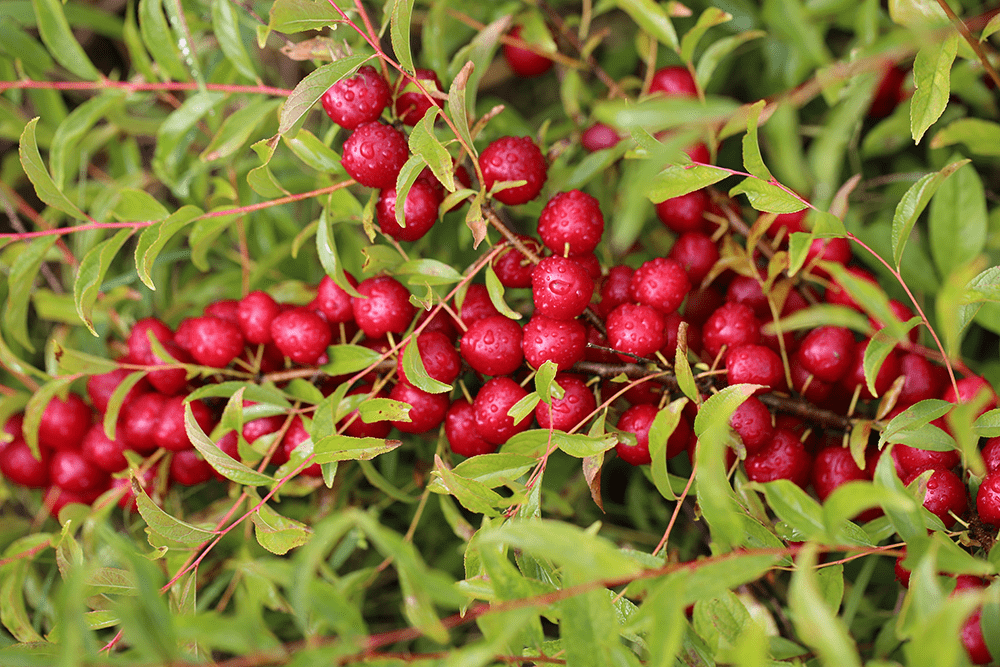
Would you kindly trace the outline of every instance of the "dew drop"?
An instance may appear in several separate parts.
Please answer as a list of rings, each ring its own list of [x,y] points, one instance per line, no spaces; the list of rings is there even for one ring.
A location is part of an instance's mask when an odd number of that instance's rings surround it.
[[[487,330],[484,334],[483,339],[482,339],[485,344],[490,345],[494,344],[495,340],[495,336],[492,330]]]
[[[572,290],[572,285],[568,282],[560,280],[554,280],[549,283],[549,290],[555,294],[562,296],[568,295]]]

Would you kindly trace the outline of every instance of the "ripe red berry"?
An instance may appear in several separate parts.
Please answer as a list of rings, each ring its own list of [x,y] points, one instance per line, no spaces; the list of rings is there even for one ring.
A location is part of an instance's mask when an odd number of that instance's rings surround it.
[[[534,265],[530,260],[515,247],[510,244],[493,259],[493,268],[502,285],[508,288],[526,288],[531,286],[531,275]],[[541,244],[533,238],[526,236],[519,236],[520,241],[537,256],[541,253]]]
[[[239,302],[238,309],[238,323],[246,341],[254,345],[265,344],[272,341],[271,328],[271,322],[281,311],[279,304],[269,295],[262,291],[255,291],[250,293]]]
[[[123,436],[116,430],[116,438],[113,440],[107,437],[102,424],[98,423],[91,426],[88,430],[81,445],[81,451],[86,458],[102,469],[110,473],[118,472],[125,469],[128,465],[123,453],[126,447],[126,443]]]
[[[86,458],[80,451],[60,450],[53,453],[49,466],[49,475],[51,483],[62,489],[77,493],[86,493],[105,488],[109,481],[109,473]]]
[[[436,98],[432,99],[419,90],[414,82],[414,78],[429,92],[441,91],[441,85],[436,72],[430,69],[418,68],[414,71],[415,77],[412,78],[406,75],[402,75],[396,86],[402,86],[402,90],[397,96],[395,104],[396,114],[405,125],[412,126],[419,122],[433,105],[442,106],[442,101]]]
[[[131,331],[127,341],[130,356],[136,363],[145,364],[159,363],[159,359],[154,356],[147,332],[152,332],[153,336],[161,343],[172,341],[174,337],[173,331],[159,319],[150,317],[142,319],[136,322]]]
[[[196,449],[189,449],[173,453],[171,458],[169,472],[171,481],[184,486],[193,486],[204,483],[213,478],[215,471]]]
[[[447,336],[439,332],[429,331],[424,331],[417,338],[417,349],[425,370],[430,377],[446,384],[452,383],[457,377],[461,370],[461,359],[452,342]],[[401,382],[408,382],[403,366],[403,358],[407,345],[400,350],[397,365],[397,373]]]
[[[767,389],[776,390],[781,390],[786,387],[784,367],[779,355],[769,348],[758,344],[751,344],[729,348],[725,357],[725,366],[727,370],[727,381],[729,385],[746,383],[763,385],[766,389],[758,389],[755,393],[764,393]]]
[[[522,344],[523,333],[520,324],[502,315],[493,315],[481,319],[472,324],[462,337],[460,343],[461,356],[475,371],[488,375],[509,375],[519,368],[524,358]]]
[[[111,396],[124,379],[134,372],[123,368],[118,368],[106,373],[93,375],[88,377],[86,385],[87,394],[96,411],[102,414],[106,412]],[[124,398],[123,404],[127,404],[142,394],[151,390],[150,385],[143,377],[131,388]]]
[[[889,299],[889,307],[896,320],[901,323],[905,323],[915,316],[915,313],[907,306],[901,302],[895,299]],[[919,326],[915,326],[908,332],[908,338],[912,344],[917,344],[919,337]],[[885,324],[870,316],[869,321],[873,329],[878,330],[883,328]]]
[[[895,351],[890,351],[878,370],[874,381],[876,396],[869,391],[864,375],[864,352],[869,342],[867,339],[855,343],[852,363],[845,375],[840,379],[840,384],[848,394],[853,394],[855,387],[860,386],[860,398],[870,400],[882,395],[889,389],[899,374],[899,359]]]
[[[658,218],[666,227],[679,234],[695,231],[705,231],[705,225],[704,214],[708,205],[708,196],[704,190],[696,190],[690,193],[669,199],[659,203],[655,207]]]
[[[439,394],[432,394],[419,389],[404,382],[398,382],[390,392],[390,398],[413,406],[409,412],[410,422],[395,421],[391,424],[404,433],[423,433],[438,427],[443,421],[451,402],[447,393]]]
[[[811,243],[807,253],[806,266],[813,266],[812,272],[822,277],[829,277],[829,273],[815,263],[819,261],[826,261],[846,265],[852,258],[850,243],[846,238],[817,238]]]
[[[40,445],[53,449],[66,450],[77,450],[91,424],[92,410],[77,394],[69,393],[65,401],[55,395],[46,406],[42,414],[38,434],[38,441]]]
[[[41,448],[40,452],[41,458],[37,459],[33,456],[29,447],[23,439],[16,439],[0,451],[0,470],[5,478],[16,484],[30,488],[43,488],[49,484],[49,463],[53,453],[47,448]]]
[[[622,413],[617,424],[618,430],[634,435],[636,440],[634,443],[626,439],[620,439],[616,446],[616,454],[631,465],[645,465],[651,463],[651,456],[649,450],[649,431],[658,411],[657,406],[652,404],[639,404],[631,407]]]
[[[598,122],[592,125],[582,132],[580,142],[584,149],[591,152],[614,147],[623,139],[614,128],[602,123]]]
[[[344,430],[345,435],[358,438],[369,437],[382,439],[388,435],[392,428],[392,423],[388,421],[374,421],[366,424],[360,417],[356,409],[344,417],[343,422],[347,424]],[[365,385],[349,390],[348,396],[364,394],[371,395],[371,386]],[[371,397],[384,398],[389,398],[389,393],[383,389],[376,395]]]
[[[708,319],[724,302],[723,296],[712,286],[693,289],[689,294],[684,307],[684,319],[694,324],[703,325]]]
[[[602,279],[599,286],[600,302],[596,305],[596,309],[599,314],[605,317],[620,304],[630,302],[629,286],[634,270],[626,265],[615,265],[610,268],[607,275]]]
[[[975,665],[986,665],[992,663],[993,659],[985,640],[982,629],[981,623],[982,607],[977,607],[966,620],[962,626],[960,636],[962,644],[970,661]]]
[[[523,328],[522,347],[525,358],[532,367],[537,369],[547,360],[556,364],[561,369],[568,369],[583,359],[587,341],[586,325],[576,320],[556,320],[536,313]]]
[[[594,282],[584,267],[570,259],[557,256],[550,256],[540,261],[532,273],[532,294],[536,312],[554,319],[569,320],[581,315],[589,305],[594,289]]]
[[[688,277],[689,282],[693,285],[699,285],[709,273],[719,259],[719,252],[716,243],[706,234],[699,232],[685,232],[677,240],[667,256],[681,265]]]
[[[353,130],[360,124],[377,120],[391,100],[391,89],[384,77],[372,66],[366,65],[359,68],[354,76],[340,80],[328,89],[321,98],[323,108],[332,121],[346,129]]]
[[[801,343],[796,354],[803,367],[818,378],[826,382],[835,383],[845,376],[854,361],[854,337],[851,331],[845,327],[823,326],[812,330]]]
[[[192,444],[186,433],[184,418],[184,397],[178,396],[169,398],[165,401],[161,410],[160,417],[153,432],[153,439],[156,446],[173,451],[179,451],[192,448]],[[204,433],[209,433],[214,425],[214,417],[210,409],[200,400],[192,400],[190,404],[193,416]]]
[[[822,502],[838,487],[850,481],[859,481],[869,479],[867,474],[857,466],[849,449],[836,445],[823,448],[815,457],[812,470],[812,484],[819,498]]]
[[[117,438],[123,439],[128,447],[144,456],[152,453],[157,447],[154,437],[155,432],[168,397],[154,392],[142,395],[135,401],[123,407],[116,433]]]
[[[596,400],[591,390],[581,378],[572,374],[558,373],[554,380],[564,391],[562,398],[552,397],[551,407],[543,402],[539,402],[535,409],[535,418],[541,428],[546,429],[552,428],[557,430],[568,431],[572,429],[582,422],[592,414],[596,408]]]
[[[404,226],[400,226],[396,220],[396,190],[393,186],[382,190],[376,204],[376,212],[380,230],[395,240],[412,242],[420,239],[427,233],[438,219],[438,208],[442,200],[441,193],[427,180],[418,179],[412,185],[407,195],[404,207]]]
[[[223,299],[211,303],[206,306],[203,313],[205,315],[228,320],[238,323],[238,309],[239,301],[232,299]]]
[[[760,342],[760,323],[752,309],[744,304],[726,302],[714,311],[702,328],[702,341],[705,352],[714,360],[724,346],[728,348],[749,344],[756,344]]]
[[[303,422],[300,416],[296,415],[293,419],[283,437],[280,445],[279,450],[283,452],[285,458],[290,459],[292,453],[303,443],[310,439],[310,435]],[[322,474],[320,464],[312,463],[301,470],[299,474],[309,477],[320,477]]]
[[[666,340],[662,349],[663,354],[669,359],[673,359],[675,355],[678,343],[678,335],[680,324],[686,321],[676,312],[664,316]],[[686,344],[689,349],[696,354],[700,354],[702,349],[701,330],[699,326],[693,323],[687,322]]]
[[[1000,469],[1000,437],[995,437],[987,440],[983,446],[981,452],[987,472],[990,473]]]
[[[318,285],[317,294],[310,306],[324,315],[328,323],[332,325],[354,321],[354,316],[350,295],[333,281],[330,276],[324,276]],[[350,286],[357,288],[358,282],[351,273],[345,272],[345,277]]]
[[[734,411],[729,420],[729,424],[739,436],[743,443],[748,454],[756,453],[772,439],[774,428],[770,411],[757,397],[752,396],[747,399]]]
[[[494,193],[493,198],[505,204],[512,205],[522,204],[532,200],[539,194],[547,178],[547,167],[545,159],[537,145],[528,137],[505,136],[493,141],[481,153],[479,159],[485,186],[488,191],[498,182],[511,181],[527,181],[522,185],[513,187]]]
[[[996,527],[1000,527],[1000,474],[991,471],[983,480],[977,493],[976,506],[979,517],[982,521]]]
[[[879,119],[889,116],[905,97],[903,85],[907,76],[907,70],[895,65],[886,69],[875,92],[867,114],[870,118]]]
[[[812,465],[811,457],[796,433],[785,428],[777,428],[774,432],[771,442],[754,454],[748,455],[744,462],[747,475],[751,481],[766,482],[781,479],[788,479],[803,488],[808,484]]]
[[[990,383],[982,377],[976,376],[970,376],[956,381],[957,390],[949,383],[946,387],[941,399],[953,403],[965,403],[970,402],[982,393],[986,396],[986,400],[977,417],[989,410],[997,407],[997,396]]]
[[[777,215],[766,232],[769,237],[776,238],[781,233],[783,238],[786,242],[790,234],[794,232],[802,232],[806,231],[803,222],[808,209],[803,209],[796,212]]]
[[[914,353],[904,353],[899,360],[899,374],[905,377],[902,389],[897,400],[897,406],[906,407],[923,400],[937,397],[941,391],[940,375],[936,371],[934,365],[922,356]]]
[[[790,362],[790,371],[793,389],[798,392],[805,398],[815,404],[824,404],[832,393],[834,385],[819,379],[805,369],[798,358],[793,356]]]
[[[848,291],[842,288],[838,283],[834,282],[826,291],[824,297],[827,303],[837,305],[842,305],[856,310],[860,312],[864,311],[861,305],[852,297]],[[858,267],[847,267],[847,272],[856,278],[869,283],[874,286],[878,286],[877,280],[872,274],[865,270]]]
[[[326,321],[314,311],[307,308],[293,308],[278,315],[271,323],[271,334],[276,345],[282,353],[294,362],[304,364],[316,364],[332,342],[332,333]]]
[[[188,351],[196,363],[215,368],[224,368],[243,352],[244,346],[244,340],[240,327],[233,322],[213,317],[199,317],[189,320],[189,344]]]
[[[460,307],[459,316],[466,329],[478,320],[490,316],[500,314],[490,298],[487,287],[482,283],[469,284],[465,297]]]
[[[961,516],[966,510],[968,503],[968,493],[966,487],[954,473],[946,469],[934,469],[926,483],[927,487],[923,503],[924,507],[940,518],[948,529],[955,524],[955,516]],[[922,473],[917,472],[909,474],[903,481],[908,484]]]
[[[569,256],[585,255],[592,252],[597,246],[604,231],[604,219],[597,199],[578,190],[573,190],[566,192],[561,192],[552,197],[543,209],[538,222],[538,232],[544,244],[556,255]]]
[[[534,51],[511,44],[503,43],[503,52],[505,59],[513,72],[518,76],[524,78],[530,78],[539,76],[545,73],[552,67],[553,61],[549,58]],[[522,39],[523,25],[517,25],[510,30],[509,37],[516,39]]]
[[[912,476],[929,469],[936,469],[940,470],[953,468],[958,465],[961,457],[959,452],[955,450],[943,451],[935,451],[919,449],[905,445],[897,444],[892,451],[896,464],[908,476]]]
[[[498,445],[489,442],[481,437],[476,429],[476,424],[473,404],[464,398],[459,398],[453,402],[446,414],[444,425],[445,433],[452,451],[458,455],[467,457],[491,453],[497,449]]]
[[[615,308],[608,316],[606,321],[608,346],[618,351],[644,358],[650,357],[663,346],[666,340],[666,324],[663,314],[648,306],[626,303]],[[624,361],[635,361],[632,357],[625,355],[619,355]]]
[[[514,435],[527,429],[532,421],[530,413],[517,423],[508,413],[510,408],[527,395],[527,391],[508,377],[494,377],[486,382],[480,389],[473,403],[473,407],[477,433],[486,441],[498,445],[503,444]]]
[[[410,292],[400,282],[389,276],[377,276],[363,281],[356,287],[361,297],[352,297],[352,306],[357,324],[370,338],[379,338],[389,333],[402,333],[408,328],[416,312],[415,307],[409,302]]]
[[[729,302],[736,302],[745,304],[751,307],[758,318],[765,319],[770,319],[771,313],[767,297],[763,292],[760,282],[755,278],[741,275],[737,275],[730,282],[726,291],[725,300]]]
[[[151,361],[145,362],[152,366],[161,366],[148,371],[146,378],[153,389],[165,395],[174,395],[182,391],[187,385],[187,371],[179,364],[190,364],[194,361],[186,346],[190,344],[191,318],[181,321],[174,339],[163,342],[162,347],[166,354],[162,360],[151,353]]]
[[[359,183],[367,187],[383,189],[395,187],[398,174],[409,156],[407,140],[401,132],[392,127],[376,121],[359,125],[343,144],[342,164],[347,173]]]
[[[697,97],[697,89],[694,79],[686,68],[681,66],[669,66],[657,70],[653,76],[649,91],[651,93],[661,93],[667,96],[688,97]]]

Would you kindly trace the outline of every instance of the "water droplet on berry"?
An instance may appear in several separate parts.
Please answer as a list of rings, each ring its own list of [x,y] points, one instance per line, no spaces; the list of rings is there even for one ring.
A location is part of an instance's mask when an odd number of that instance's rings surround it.
[[[494,344],[495,340],[495,336],[492,330],[487,330],[483,337],[483,342],[488,345]]]
[[[572,291],[572,285],[566,281],[554,280],[549,283],[549,290],[555,294],[562,296],[567,295]]]
[[[374,157],[376,150],[373,144],[368,142],[362,142],[359,147],[359,153],[364,157],[368,159],[372,159]]]

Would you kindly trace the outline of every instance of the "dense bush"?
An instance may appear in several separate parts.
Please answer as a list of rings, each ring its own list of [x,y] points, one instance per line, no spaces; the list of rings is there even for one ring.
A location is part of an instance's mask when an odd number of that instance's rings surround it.
[[[1000,654],[1000,584],[997,580],[1000,487],[998,170],[996,16],[970,0],[876,0],[558,1],[139,0],[136,4],[9,0],[0,13],[0,224],[3,312],[0,321],[0,509],[0,664],[257,665],[420,664],[946,665],[990,662]]]

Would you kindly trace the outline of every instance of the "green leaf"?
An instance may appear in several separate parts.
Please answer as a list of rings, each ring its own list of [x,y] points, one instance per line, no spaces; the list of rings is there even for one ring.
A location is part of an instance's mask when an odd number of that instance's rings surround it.
[[[372,56],[352,55],[320,67],[309,74],[300,81],[286,100],[279,115],[279,134],[283,136],[290,132],[328,89],[343,78],[353,75],[357,69]]]
[[[506,303],[504,297],[505,289],[496,274],[491,263],[486,265],[485,277],[486,287],[492,304],[496,307],[499,312],[510,319],[517,320],[522,318],[521,314],[511,309]]]
[[[341,161],[341,156],[319,139],[307,129],[301,129],[294,138],[287,135],[282,137],[285,144],[291,149],[294,154],[308,166],[322,173],[333,174],[343,173]],[[331,194],[331,199],[338,197],[351,196],[346,190],[341,190]]]
[[[790,315],[780,318],[778,323],[782,332],[805,329],[810,329],[822,326],[843,326],[862,333],[870,331],[871,326],[867,317],[855,309],[844,306],[829,304],[818,304],[795,312]],[[762,329],[763,333],[773,334],[776,328],[768,322]]]
[[[895,347],[898,341],[885,336],[875,335],[869,341],[865,348],[863,359],[863,369],[865,380],[868,390],[874,396],[878,396],[875,386],[875,379],[884,362]]]
[[[407,422],[411,421],[409,415],[412,406],[404,402],[380,397],[366,400],[358,407],[359,417],[367,424],[383,421],[398,421]]]
[[[34,187],[39,199],[46,204],[72,217],[83,219],[88,218],[58,187],[46,168],[38,151],[35,128],[39,119],[36,117],[27,122],[20,137],[19,148],[19,156],[22,167]]]
[[[1000,156],[1000,124],[977,118],[961,118],[951,123],[946,127],[937,132],[929,144],[931,148],[940,148],[958,143],[965,145],[969,152],[976,155],[992,157]]]
[[[321,214],[317,229],[316,240],[319,259],[327,275],[343,290],[353,297],[361,296],[353,286],[347,280],[343,265],[338,253],[335,238],[331,228],[331,223],[324,210]]]
[[[410,151],[415,155],[420,156],[446,190],[452,192],[456,189],[453,162],[450,154],[434,133],[434,124],[441,112],[436,106],[432,106],[411,131],[408,140]]]
[[[66,171],[76,171],[76,165],[67,165],[67,159],[97,122],[108,114],[110,110],[123,103],[124,98],[117,90],[109,92],[87,100],[74,109],[59,125],[52,139],[49,157],[50,167],[53,180],[58,188],[66,187]]]
[[[256,512],[251,515],[251,519],[254,525],[256,539],[260,545],[272,553],[279,555],[284,555],[294,548],[307,544],[313,533],[311,528],[300,522],[281,515],[265,503],[261,503]]]
[[[74,300],[76,305],[77,313],[94,336],[99,336],[92,323],[91,314],[110,264],[124,244],[133,233],[132,229],[122,228],[113,237],[102,242],[93,247],[84,257],[80,264],[74,284]]]
[[[842,667],[861,667],[861,661],[856,648],[842,620],[823,598],[816,569],[816,546],[808,543],[799,553],[796,569],[793,573],[789,593],[789,605],[794,615],[793,620],[799,637],[815,651],[823,665]]]
[[[63,10],[63,5],[57,0],[32,0],[38,28],[41,39],[57,62],[71,72],[82,79],[95,81],[101,79],[102,75],[93,64],[82,47],[72,34],[71,28]]]
[[[186,165],[190,158],[188,149],[194,137],[191,131],[203,117],[213,111],[225,98],[225,94],[220,92],[199,92],[188,97],[179,107],[170,113],[166,120],[161,124],[156,133],[157,142],[154,150],[153,167],[159,177],[183,192],[188,187],[186,178],[182,176],[182,165]]]
[[[774,178],[766,166],[761,155],[758,137],[758,127],[760,114],[766,104],[766,100],[761,100],[748,107],[747,124],[747,132],[742,139],[743,160],[745,168],[748,172],[762,181],[773,182]]]
[[[754,209],[765,212],[782,213],[793,213],[807,208],[806,204],[785,190],[776,185],[753,178],[746,178],[729,191],[729,195],[745,194]]]
[[[414,73],[413,58],[410,45],[411,18],[414,0],[394,0],[393,6],[390,18],[390,36],[393,50],[401,65],[407,73]]]
[[[629,131],[634,130],[643,130],[648,133],[655,133],[661,130],[691,125],[699,125],[708,126],[727,121],[739,107],[732,99],[710,96],[703,103],[694,98],[676,97],[666,97],[655,95],[637,102],[628,102],[620,100],[610,100],[598,103],[594,109],[594,114],[597,119],[614,127]],[[678,148],[683,148],[691,145],[689,140]]]
[[[914,61],[913,75],[916,89],[910,102],[911,124],[911,132],[914,142],[919,143],[927,129],[937,121],[945,110],[950,96],[950,77],[952,64],[957,54],[960,37],[956,32],[951,32],[941,40],[929,40],[919,50]]]
[[[46,255],[59,237],[52,235],[36,239],[26,244],[11,266],[8,278],[8,293],[6,306],[3,315],[3,323],[11,338],[19,343],[30,352],[35,351],[28,329],[28,307],[30,298],[33,292],[34,280]]]
[[[453,389],[452,385],[440,381],[430,376],[426,370],[422,358],[419,352],[419,342],[416,338],[404,347],[402,359],[402,367],[407,381],[418,389],[434,394],[448,393]]]
[[[167,80],[186,81],[189,77],[187,69],[183,63],[177,45],[173,39],[173,33],[163,12],[162,0],[139,0],[138,18],[141,36],[146,46],[160,70],[161,79]]]
[[[217,444],[207,437],[193,416],[189,403],[185,403],[185,431],[193,446],[212,467],[217,472],[228,479],[239,484],[250,486],[267,486],[275,482],[272,477],[258,472],[236,460],[221,450]]]
[[[674,370],[678,385],[684,395],[693,402],[697,404],[701,403],[701,396],[697,387],[691,367],[687,357],[687,335],[688,327],[687,323],[682,321],[678,328],[678,344],[675,351]],[[680,343],[683,338],[683,345]]]
[[[156,289],[151,277],[150,273],[157,258],[164,247],[177,233],[203,215],[203,211],[197,206],[184,206],[168,217],[146,228],[141,234],[137,243],[135,252],[136,268],[139,276],[143,283],[152,290]]]
[[[969,160],[961,160],[952,163],[936,173],[926,175],[909,188],[897,206],[893,217],[892,232],[893,261],[897,268],[900,267],[904,248],[914,225],[934,194],[945,180],[960,168],[969,162]]]
[[[187,545],[195,545],[204,543],[212,539],[218,534],[216,531],[206,530],[185,522],[168,514],[155,503],[150,498],[138,480],[133,476],[131,480],[131,488],[136,500],[139,513],[152,531],[170,540]]]
[[[314,461],[321,464],[330,462],[352,460],[367,461],[399,447],[403,442],[396,440],[386,440],[375,438],[357,438],[336,434],[323,437],[314,442],[313,452],[315,456]]]
[[[715,167],[704,165],[691,165],[687,166],[671,165],[661,172],[651,181],[647,193],[649,198],[654,204],[698,190],[718,182],[729,176],[729,172]]]
[[[982,252],[986,244],[987,232],[987,208],[983,183],[972,165],[967,164],[955,171],[953,176],[942,183],[930,202],[929,221],[929,244],[932,256],[941,276],[946,278],[955,269],[966,265]]]
[[[680,58],[685,63],[691,63],[695,49],[704,35],[710,28],[732,20],[732,15],[714,7],[709,7],[702,12],[696,23],[681,39]]]
[[[454,496],[467,510],[490,517],[496,517],[500,515],[499,508],[508,506],[509,502],[481,482],[457,475],[445,465],[439,456],[435,455],[435,467],[432,473],[436,478],[430,486],[431,490],[439,493],[444,492]]]
[[[118,417],[123,406],[124,400],[133,387],[146,376],[147,371],[134,371],[122,380],[113,392],[108,401],[108,405],[104,415],[103,424],[103,428],[106,436],[113,441],[116,437],[116,428],[118,421]]]
[[[475,64],[469,60],[454,79],[449,90],[446,107],[448,116],[454,124],[459,136],[467,147],[474,152],[470,156],[474,161],[477,157],[469,125],[469,119],[467,110],[470,106],[468,98],[467,85],[470,77],[475,70]]]
[[[212,25],[213,33],[216,38],[223,53],[241,75],[252,80],[257,80],[257,73],[252,60],[246,50],[241,36],[238,17],[230,3],[226,2],[212,3]]]
[[[667,467],[667,441],[675,430],[682,417],[682,410],[687,403],[686,399],[682,398],[673,401],[662,409],[658,411],[650,427],[648,436],[649,450],[652,462],[651,467],[651,473],[654,484],[661,495],[668,500],[675,500],[676,496],[673,491]]]
[[[537,465],[538,460],[533,457],[507,453],[493,453],[474,456],[466,459],[453,468],[452,472],[458,476],[478,481],[491,488],[515,481]]]
[[[641,28],[661,42],[674,50],[679,52],[680,46],[676,32],[670,18],[661,6],[652,0],[616,0],[617,6],[628,14]]]
[[[705,89],[708,85],[721,60],[730,54],[736,49],[748,41],[766,36],[766,32],[759,30],[746,30],[737,34],[717,40],[705,49],[696,66],[695,79],[700,89]]]
[[[329,359],[328,363],[321,367],[322,371],[331,376],[345,375],[367,369],[377,363],[381,356],[380,353],[370,348],[358,345],[340,344],[330,346],[327,351]]]
[[[603,437],[596,437],[580,434],[569,434],[556,430],[552,430],[552,442],[562,451],[576,458],[585,458],[597,455],[615,447],[618,441],[617,437],[613,434],[607,434]]]
[[[322,0],[276,0],[270,8],[268,29],[284,33],[294,33],[312,30],[319,30],[341,22],[342,18],[335,4]]]
[[[978,417],[973,424],[973,428],[978,437],[993,437],[1000,436],[1000,409],[994,409],[986,412]]]
[[[124,188],[118,194],[118,200],[112,213],[118,220],[129,222],[162,220],[170,215],[170,211],[154,197],[145,191],[132,188]]]
[[[819,503],[803,491],[799,486],[787,479],[782,479],[760,484],[764,491],[768,506],[774,511],[776,515],[796,532],[795,539],[799,541],[814,540],[822,540],[826,533],[823,518],[823,511]]]
[[[251,102],[244,107],[227,116],[222,125],[209,144],[198,158],[205,162],[210,162],[230,157],[241,149],[262,123],[269,118],[273,110],[281,104],[281,100],[259,100]]]
[[[985,42],[988,37],[1000,30],[1000,15],[994,15],[983,29],[980,36],[980,42]]]

